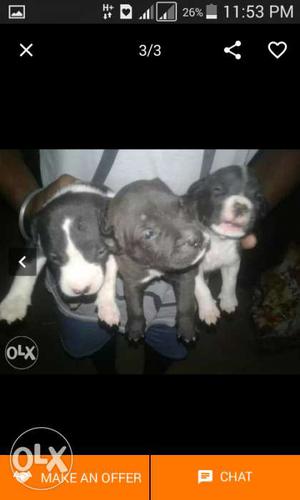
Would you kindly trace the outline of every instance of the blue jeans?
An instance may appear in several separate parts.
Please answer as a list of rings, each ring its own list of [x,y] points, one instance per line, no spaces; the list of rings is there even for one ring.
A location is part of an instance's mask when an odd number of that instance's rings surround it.
[[[112,337],[113,334],[95,322],[89,322],[67,317],[58,310],[58,316],[60,328],[60,334],[62,343],[65,350],[69,355],[75,358],[80,358],[90,356],[101,349]],[[148,329],[145,335],[145,342],[161,355],[172,360],[182,360],[186,358],[187,354],[187,349],[182,343],[178,342],[176,328],[165,325],[155,324]]]

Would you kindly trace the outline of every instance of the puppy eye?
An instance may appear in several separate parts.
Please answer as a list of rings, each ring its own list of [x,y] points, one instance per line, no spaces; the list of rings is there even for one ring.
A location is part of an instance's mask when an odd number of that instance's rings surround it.
[[[157,235],[153,229],[147,229],[143,232],[143,236],[145,240],[149,240],[154,239]]]
[[[99,248],[97,252],[97,255],[100,257],[104,256],[107,251],[106,248],[102,247],[103,248]]]
[[[218,195],[219,195],[223,194],[224,190],[222,186],[218,185],[217,185],[213,187],[213,194]]]
[[[84,222],[83,221],[79,219],[78,221],[77,219],[77,229],[80,231],[84,231],[86,226]]]

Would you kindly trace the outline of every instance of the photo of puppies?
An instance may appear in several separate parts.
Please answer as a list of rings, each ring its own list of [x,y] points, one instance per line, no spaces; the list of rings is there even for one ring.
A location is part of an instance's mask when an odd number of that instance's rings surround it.
[[[239,166],[228,166],[193,184],[184,197],[176,196],[160,179],[133,182],[121,189],[116,195],[104,187],[99,188],[79,183],[63,189],[50,199],[32,221],[31,228],[32,235],[39,248],[38,273],[30,277],[17,276],[8,294],[0,305],[0,318],[10,323],[18,319],[22,321],[30,304],[32,290],[39,273],[46,263],[59,285],[62,295],[67,298],[95,295],[99,319],[109,326],[119,325],[120,315],[116,301],[116,280],[118,271],[123,279],[128,318],[125,330],[130,340],[136,342],[144,337],[146,325],[143,310],[143,292],[149,282],[164,277],[173,285],[177,302],[177,320],[178,338],[188,343],[196,340],[194,320],[194,295],[196,299],[199,318],[209,325],[217,322],[220,312],[204,279],[206,273],[220,269],[222,276],[222,287],[219,297],[221,310],[232,314],[237,307],[236,284],[240,261],[239,240],[253,229],[256,218],[263,215],[264,199],[256,179]]]
[[[110,173],[112,165],[105,165],[106,178],[96,182],[69,176],[66,185],[56,186],[27,221],[30,239],[25,247],[36,249],[36,258],[26,260],[27,274],[17,266],[15,277],[3,281],[0,305],[0,337],[3,343],[15,333],[32,335],[41,347],[58,338],[63,345],[55,344],[57,355],[66,364],[72,359],[82,360],[83,371],[115,373],[116,345],[129,373],[136,373],[131,360],[143,357],[146,369],[150,357],[151,373],[182,370],[181,373],[241,372],[244,344],[260,334],[249,321],[249,316],[260,319],[260,324],[265,324],[259,304],[251,299],[259,296],[257,289],[264,271],[284,260],[283,243],[277,245],[278,252],[268,251],[274,240],[280,242],[284,224],[273,209],[274,203],[266,188],[265,179],[254,166],[264,164],[264,152],[255,152],[250,163],[248,152],[239,164],[225,164],[224,157],[233,155],[225,150],[203,150],[203,169],[188,182],[183,175],[180,182],[174,174],[173,182],[165,182],[163,170],[156,176],[137,174],[137,179],[126,170],[127,181],[117,187],[119,177]],[[262,362],[254,349],[249,373],[263,365],[272,371],[290,369],[292,355],[281,354],[279,369],[268,356]],[[296,213],[297,197],[290,197],[289,236],[297,249],[297,236],[292,214]],[[161,159],[164,154],[178,159],[178,151],[135,151],[136,158],[146,156]],[[103,157],[111,158],[112,163],[132,154],[129,150],[105,150]],[[188,150],[181,153],[184,157],[196,158],[198,151]],[[44,325],[50,325],[53,337],[43,336]],[[221,353],[228,350],[236,349],[228,361]],[[101,346],[115,346],[111,356]],[[277,155],[286,155],[284,150],[274,151],[275,165]],[[44,370],[43,366],[36,363],[34,370]],[[221,166],[212,168],[216,157]],[[177,176],[182,174],[178,163]],[[246,328],[246,333],[245,340],[241,333]],[[269,306],[268,317],[273,318]],[[207,158],[212,158],[208,169]],[[245,349],[245,359],[250,357]],[[299,324],[292,318],[293,325]]]

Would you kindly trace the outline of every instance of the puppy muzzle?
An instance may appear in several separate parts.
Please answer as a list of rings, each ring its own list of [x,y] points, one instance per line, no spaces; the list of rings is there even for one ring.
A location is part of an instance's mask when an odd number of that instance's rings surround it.
[[[176,253],[178,260],[178,265],[182,264],[182,267],[188,267],[195,264],[202,258],[209,247],[210,243],[210,238],[207,232],[204,232],[198,228],[196,229],[190,229],[183,231],[180,238],[177,242],[176,247]]]

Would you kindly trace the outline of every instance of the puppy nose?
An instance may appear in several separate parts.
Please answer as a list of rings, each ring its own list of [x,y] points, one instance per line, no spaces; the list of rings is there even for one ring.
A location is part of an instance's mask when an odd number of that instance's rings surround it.
[[[204,241],[204,237],[203,237],[202,233],[195,232],[189,231],[185,236],[185,240],[188,245],[196,248],[199,247],[201,247]]]
[[[242,203],[237,202],[235,203],[234,204],[234,213],[236,217],[244,215],[249,212],[249,208],[246,204],[242,204]]]
[[[90,286],[86,286],[85,288],[74,287],[74,289],[72,286],[72,290],[76,295],[80,295],[87,294],[89,292],[90,288]]]

